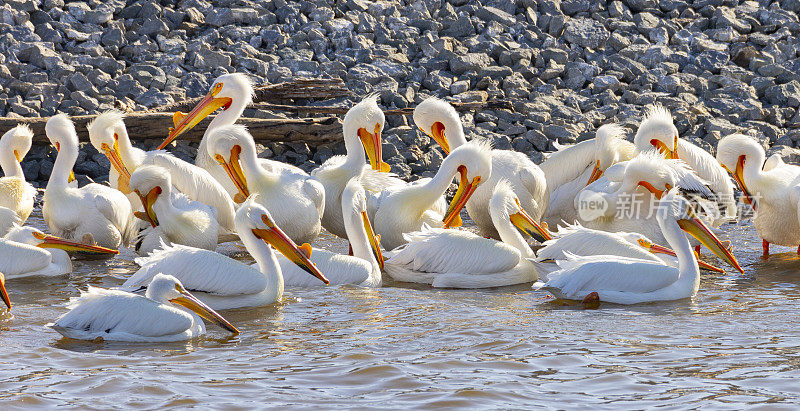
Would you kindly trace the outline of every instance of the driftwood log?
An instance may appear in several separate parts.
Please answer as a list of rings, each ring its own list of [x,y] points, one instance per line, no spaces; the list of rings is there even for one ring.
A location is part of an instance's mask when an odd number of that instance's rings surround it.
[[[292,81],[260,86],[255,86],[254,93],[253,102],[257,103],[264,102],[282,102],[295,99],[328,99],[346,96],[350,95],[350,91],[346,87],[344,83],[341,79],[297,79]],[[202,97],[198,97],[156,107],[147,111],[154,112],[164,112],[189,111],[200,101]]]
[[[263,142],[274,142],[301,141],[312,144],[321,144],[341,140],[342,121],[337,117],[320,117],[318,118],[283,119],[270,119],[240,118],[236,123],[247,126],[256,141]],[[163,140],[168,134],[169,128],[173,126],[172,113],[147,113],[126,113],[125,122],[129,134],[132,140],[137,141],[152,139]],[[19,124],[28,124],[34,131],[34,144],[50,144],[45,134],[45,124],[49,118],[10,118],[0,117],[0,134]],[[209,123],[214,116],[209,116],[191,130],[179,137],[180,141],[200,141]],[[80,141],[89,141],[86,125],[97,115],[72,116]]]
[[[252,108],[274,111],[280,111],[311,114],[329,114],[344,115],[350,107],[311,106],[288,105],[268,103],[255,103],[250,106]],[[451,102],[450,104],[458,111],[469,111],[483,109],[512,109],[513,107],[510,101],[504,100],[494,100],[483,102]],[[409,115],[413,114],[414,107],[384,110],[384,115]]]

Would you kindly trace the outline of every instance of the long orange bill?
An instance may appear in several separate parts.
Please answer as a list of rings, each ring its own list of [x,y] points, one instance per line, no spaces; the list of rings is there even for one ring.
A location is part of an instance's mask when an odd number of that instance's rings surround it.
[[[169,144],[176,138],[195,126],[206,117],[215,111],[220,108],[228,108],[233,101],[228,97],[219,98],[215,97],[221,87],[215,87],[212,91],[205,95],[197,105],[186,115],[176,113],[173,118],[176,123],[174,128],[171,128],[168,136],[156,149],[162,149]]]
[[[154,227],[158,226],[158,219],[154,210],[153,209],[153,205],[162,191],[160,187],[155,187],[149,191],[147,195],[142,195],[137,189],[135,191],[142,201],[144,212],[134,212],[135,216],[149,223]]]
[[[11,306],[11,301],[5,287],[5,279],[4,275],[0,272],[0,298],[5,304],[8,308],[10,311],[12,304]]]
[[[533,218],[520,206],[518,212],[510,215],[510,220],[519,230],[533,238],[537,241],[541,243],[552,239],[551,234],[539,224],[535,222]],[[519,207],[519,202],[517,199],[517,204]]]
[[[700,219],[696,217],[692,211],[688,209],[689,218],[677,220],[680,227],[685,231],[700,241],[703,245],[720,258],[725,261],[741,273],[745,272],[731,253]]]
[[[248,189],[247,182],[241,167],[241,163],[239,159],[241,152],[241,146],[235,145],[231,150],[230,162],[227,162],[223,156],[219,154],[213,156],[226,172],[238,191],[238,192],[234,198],[235,203],[243,203],[250,194]]]
[[[67,251],[73,251],[86,252],[100,254],[119,254],[118,250],[107,248],[92,244],[84,244],[68,240],[58,237],[37,232],[33,232],[34,237],[41,241],[38,245],[38,247],[45,248],[58,248]]]
[[[311,254],[311,248],[307,243],[299,247],[276,225],[265,215],[262,215],[262,219],[269,229],[252,229],[253,234],[258,238],[266,242],[280,252],[287,258],[305,271],[314,276],[326,284],[330,283],[328,279],[322,274],[316,266],[309,258]]]
[[[232,324],[219,314],[186,290],[180,285],[176,283],[176,288],[181,294],[181,296],[171,300],[170,301],[193,311],[201,317],[209,321],[234,334],[240,334],[239,330]]]
[[[385,269],[384,268],[384,258],[380,246],[380,236],[375,234],[366,210],[361,212],[366,234],[370,244],[372,251],[381,270]]]
[[[472,182],[468,182],[467,171],[466,167],[462,165],[457,168],[460,174],[460,180],[458,188],[453,198],[443,219],[443,228],[458,227],[463,223],[460,217],[460,212],[481,182],[481,177],[479,176],[475,177]]]
[[[381,125],[377,122],[372,133],[363,128],[358,129],[358,135],[366,152],[372,169],[381,172],[386,172],[390,171],[390,167],[387,163],[383,162],[382,153]]]
[[[445,153],[445,156],[449,154],[451,150],[449,143],[446,138],[445,131],[445,127],[443,123],[436,121],[431,127],[431,131],[430,135],[440,146]]]
[[[651,253],[657,254],[659,253],[669,255],[676,257],[675,251],[669,248],[665,247],[655,244],[649,244],[649,246],[645,246],[645,248],[648,248]],[[724,273],[724,270],[715,266],[709,264],[697,259],[699,268],[709,271]],[[640,245],[642,242],[640,239]]]
[[[597,180],[603,175],[604,171],[604,170],[600,168],[600,162],[601,161],[597,160],[591,175],[587,183],[587,186]]]
[[[742,155],[738,158],[735,172],[733,172],[724,165],[722,166],[733,178],[739,188],[742,192],[744,197],[744,201],[749,204],[755,211],[757,207],[752,195],[749,191],[744,182],[743,175],[743,170],[746,159],[746,155]]]

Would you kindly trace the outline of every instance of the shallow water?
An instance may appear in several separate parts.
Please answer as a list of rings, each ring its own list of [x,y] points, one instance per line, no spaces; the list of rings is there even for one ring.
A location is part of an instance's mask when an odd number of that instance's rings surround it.
[[[136,268],[130,251],[108,261],[76,261],[72,276],[11,280],[6,284],[15,304],[13,320],[0,319],[0,402],[3,408],[69,406],[103,409],[122,406],[149,408],[198,406],[224,408],[247,408],[284,405],[338,407],[528,407],[540,405],[559,409],[586,406],[641,408],[651,406],[735,408],[755,405],[794,408],[800,400],[800,332],[795,324],[800,307],[800,260],[789,248],[775,247],[769,261],[760,260],[760,242],[751,226],[729,226],[736,254],[746,273],[704,274],[699,294],[693,300],[632,306],[604,304],[595,310],[556,304],[547,295],[524,286],[479,291],[441,290],[390,283],[377,291],[348,286],[287,290],[283,303],[265,308],[224,311],[224,315],[243,332],[234,338],[210,324],[207,336],[184,343],[134,344],[67,340],[44,326],[66,311],[63,303],[87,284],[107,287],[119,285]],[[319,244],[346,253],[343,242],[326,235]],[[248,260],[241,248],[225,243],[223,252]],[[40,215],[33,215],[28,224],[44,227]]]

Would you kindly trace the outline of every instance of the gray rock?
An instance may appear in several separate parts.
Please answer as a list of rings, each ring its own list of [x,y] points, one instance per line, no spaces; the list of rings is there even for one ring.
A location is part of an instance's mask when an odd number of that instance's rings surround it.
[[[469,71],[477,71],[492,64],[493,60],[488,55],[481,53],[469,53],[464,55],[452,58],[449,62],[450,66],[450,71],[457,75],[461,75]]]
[[[485,6],[479,8],[476,13],[477,17],[485,21],[495,21],[501,24],[508,26],[512,26],[516,23],[516,19],[513,15],[506,12],[497,8],[489,6]]]
[[[571,19],[567,22],[564,33],[565,38],[571,43],[586,47],[593,49],[598,49],[604,45],[610,36],[609,32],[602,23],[596,21],[588,18],[579,18],[577,19]]]

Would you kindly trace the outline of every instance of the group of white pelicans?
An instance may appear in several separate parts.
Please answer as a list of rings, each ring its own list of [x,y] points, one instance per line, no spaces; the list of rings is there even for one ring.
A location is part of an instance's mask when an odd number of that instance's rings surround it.
[[[385,118],[372,95],[350,109],[344,118],[343,133],[347,155],[333,157],[309,174],[289,164],[259,158],[253,137],[236,122],[252,99],[253,85],[240,73],[219,76],[206,96],[187,114],[177,112],[168,137],[156,151],[146,152],[131,145],[121,112],[104,112],[87,126],[92,145],[110,160],[109,186],[92,183],[78,188],[71,173],[80,149],[76,130],[67,115],[55,115],[46,124],[46,135],[58,152],[43,198],[42,212],[51,234],[23,225],[33,208],[35,189],[25,181],[20,163],[31,146],[32,130],[20,125],[5,133],[0,141],[0,163],[6,176],[0,179],[0,262],[2,299],[12,308],[3,280],[35,275],[62,275],[72,272],[70,256],[113,255],[121,245],[135,248],[141,268],[116,289],[91,288],[70,300],[69,311],[49,326],[67,337],[88,340],[173,341],[194,337],[206,331],[201,317],[235,334],[239,331],[215,311],[267,305],[282,299],[284,287],[341,284],[381,287],[383,272],[398,282],[426,283],[435,287],[478,288],[530,283],[559,299],[627,304],[688,298],[699,290],[699,268],[722,271],[698,260],[700,244],[736,269],[742,271],[716,227],[737,216],[731,174],[749,205],[758,210],[753,221],[768,253],[768,244],[800,245],[799,168],[775,158],[766,161],[764,148],[748,136],[732,135],[720,140],[716,157],[680,138],[669,112],[660,106],[651,106],[630,144],[619,125],[600,126],[596,137],[551,153],[539,167],[520,152],[493,149],[483,141],[467,141],[457,112],[447,102],[431,97],[414,108],[414,124],[437,142],[446,156],[434,177],[408,183],[392,175],[382,157],[381,133]],[[194,165],[160,149],[216,111],[201,141]],[[349,241],[351,256],[310,247],[322,228]],[[214,251],[218,243],[240,239],[256,263],[250,266]],[[619,217],[623,197],[638,194],[644,209],[655,206],[656,213]],[[464,206],[480,233],[457,229]],[[606,205],[584,220],[580,208],[589,199]],[[444,196],[456,176],[460,183],[449,205]],[[536,254],[524,235],[541,244]]]

